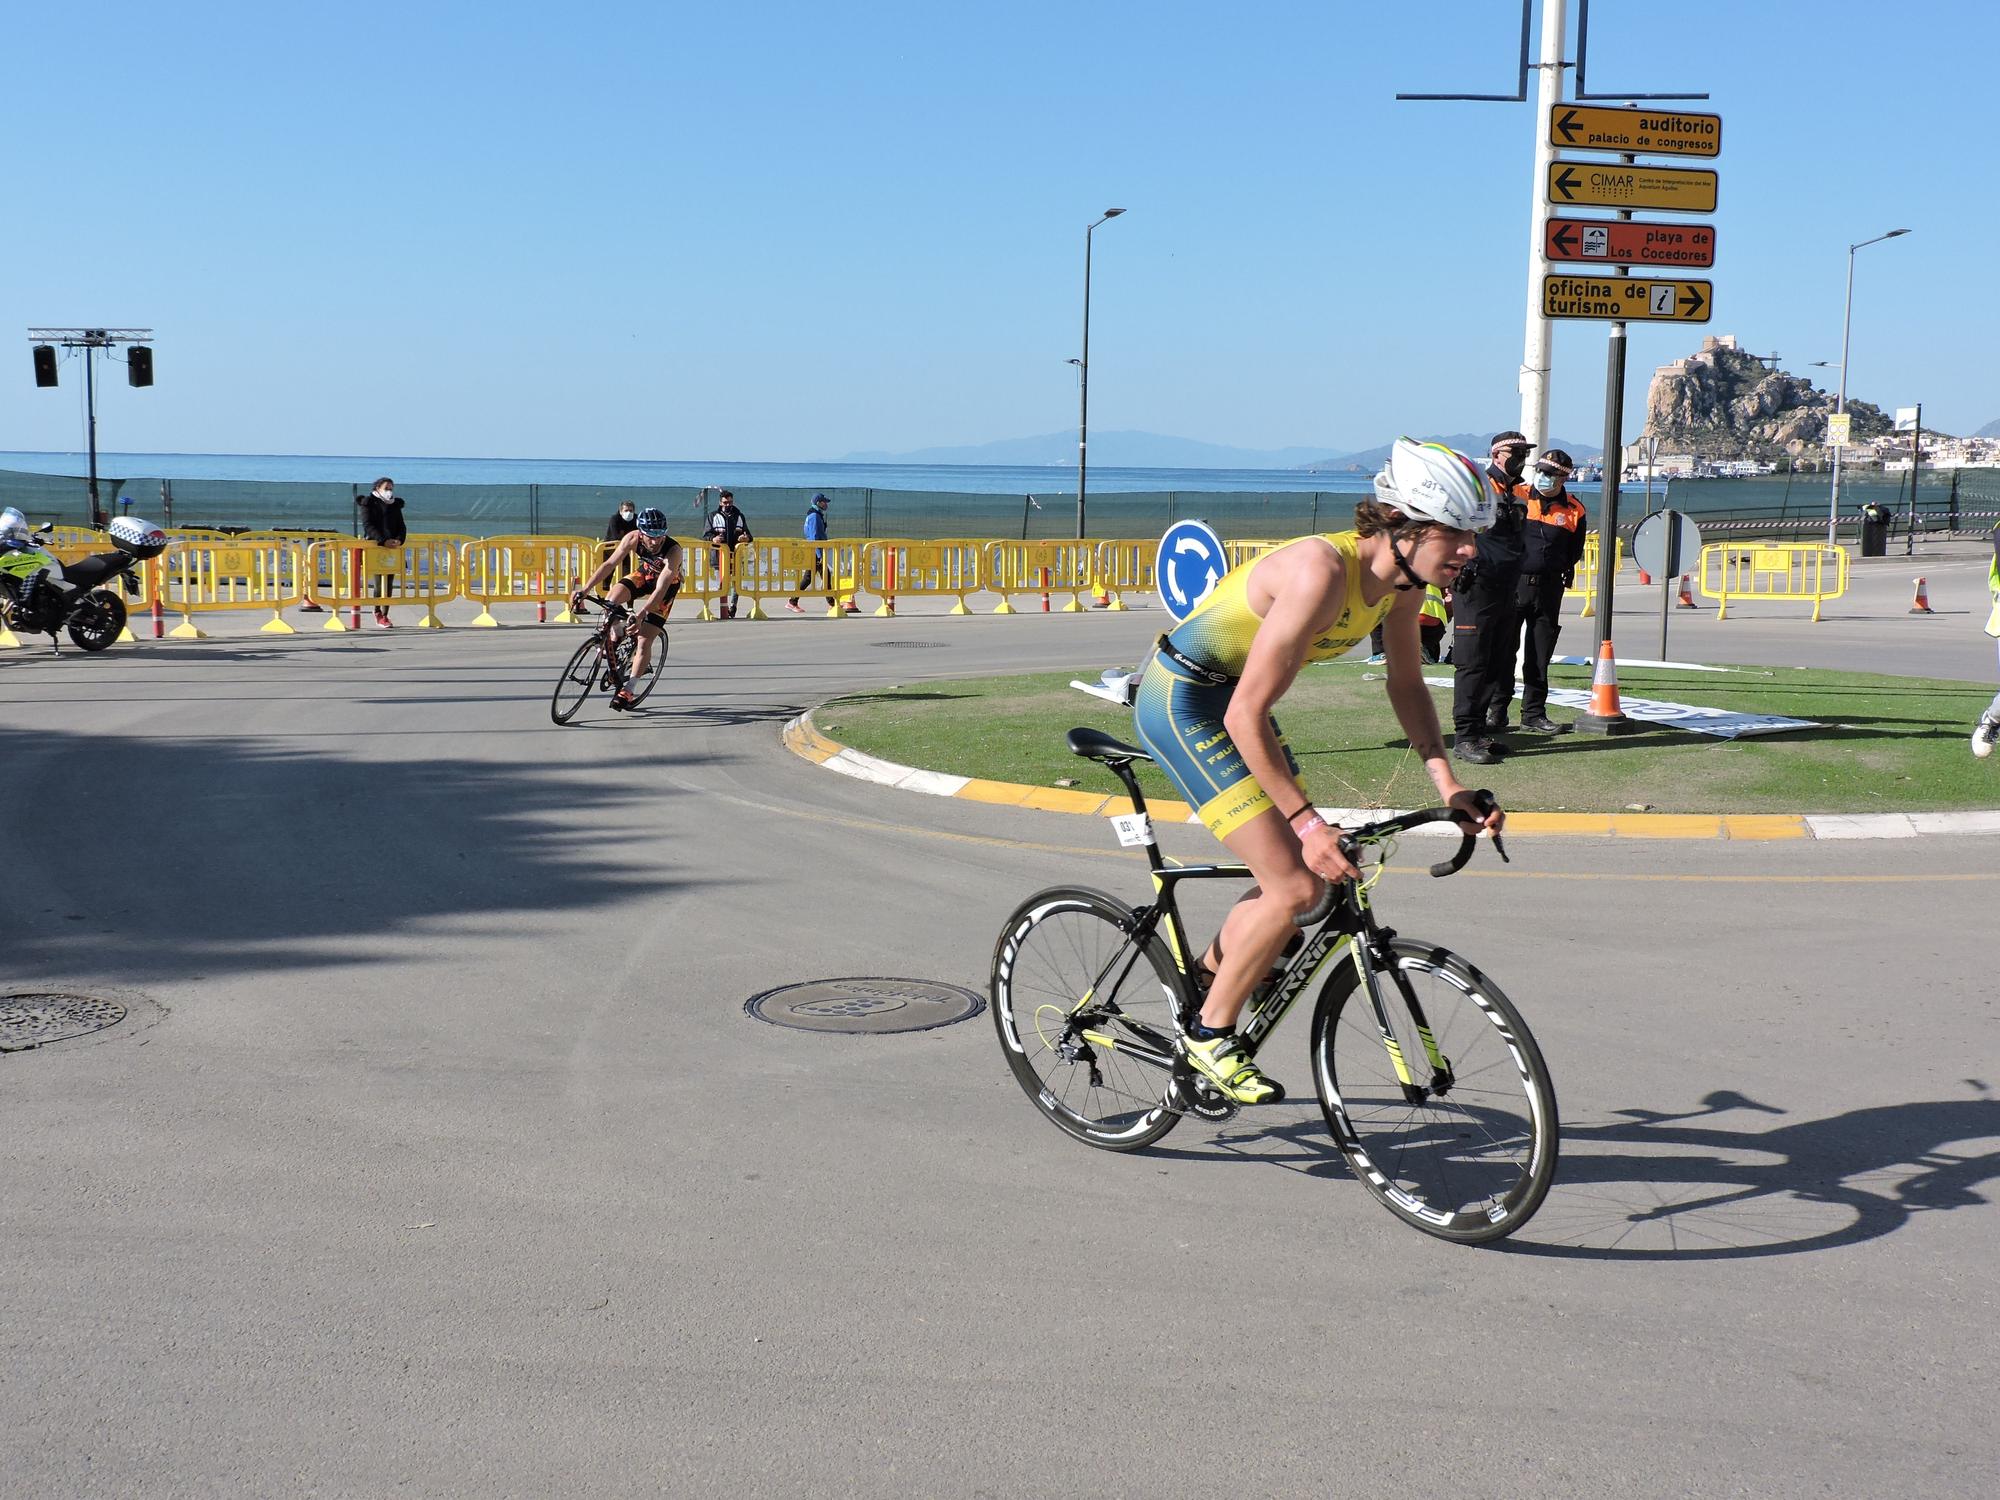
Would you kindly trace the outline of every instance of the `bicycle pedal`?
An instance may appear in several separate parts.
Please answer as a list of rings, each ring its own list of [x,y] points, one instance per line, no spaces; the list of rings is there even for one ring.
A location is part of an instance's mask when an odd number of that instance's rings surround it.
[[[1214,1122],[1222,1122],[1232,1119],[1242,1106],[1227,1098],[1183,1061],[1176,1064],[1170,1080],[1168,1106],[1178,1112]]]

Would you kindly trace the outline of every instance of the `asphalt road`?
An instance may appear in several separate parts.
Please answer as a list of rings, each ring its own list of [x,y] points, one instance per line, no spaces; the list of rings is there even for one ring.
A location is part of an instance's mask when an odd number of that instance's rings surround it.
[[[1523,1005],[1555,1072],[1566,1131],[1562,1174],[1542,1214],[1505,1250],[1453,1249],[1397,1224],[1347,1179],[1309,1103],[1183,1126],[1151,1153],[1121,1158],[1075,1145],[1040,1119],[1004,1068],[988,1018],[903,1037],[817,1037],[746,1018],[744,1000],[783,983],[844,975],[920,976],[982,989],[1000,918],[1035,887],[1079,878],[1138,898],[1145,883],[1100,822],[901,794],[823,773],[780,748],[779,723],[835,691],[958,674],[1130,661],[1160,617],[1117,615],[685,625],[649,713],[552,727],[545,698],[574,634],[554,627],[148,643],[101,658],[0,653],[9,983],[118,994],[140,1015],[103,1036],[0,1057],[7,1277],[0,1284],[0,1490],[16,1496],[716,1493],[791,1495],[1986,1495],[1998,1470],[1992,1274],[2000,1128],[1992,951],[2000,841],[1744,844],[1524,838],[1450,882],[1391,876],[1387,919],[1465,949]],[[1863,574],[1850,619],[1700,621],[1676,635],[1713,659],[1800,659],[1991,680],[1991,645],[1970,617],[1970,557],[1932,573],[1936,618],[1901,615],[1896,568]],[[1310,1098],[1299,1018],[1273,1044],[1278,1074]],[[1199,830],[1167,829],[1170,851],[1201,853]]]

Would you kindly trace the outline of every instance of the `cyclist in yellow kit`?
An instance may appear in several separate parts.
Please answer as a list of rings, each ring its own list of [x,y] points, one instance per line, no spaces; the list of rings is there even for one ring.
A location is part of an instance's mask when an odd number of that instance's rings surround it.
[[[1496,502],[1480,466],[1448,447],[1398,439],[1369,499],[1357,505],[1355,530],[1296,539],[1230,571],[1187,619],[1161,640],[1138,685],[1134,717],[1138,738],[1216,836],[1249,868],[1257,888],[1234,908],[1200,966],[1211,977],[1199,1020],[1182,1041],[1189,1063],[1238,1104],[1282,1100],[1283,1089],[1261,1072],[1236,1039],[1234,1023],[1256,983],[1271,969],[1295,931],[1294,917],[1314,906],[1324,879],[1350,879],[1357,872],[1340,851],[1341,830],[1316,811],[1298,783],[1299,769],[1271,712],[1306,663],[1334,659],[1367,638],[1378,621],[1385,625],[1388,694],[1399,720],[1445,803],[1463,811],[1467,825],[1500,832],[1505,816],[1496,806],[1482,814],[1450,768],[1433,703],[1421,676],[1419,619],[1426,585],[1449,586],[1474,552],[1474,535],[1492,524]]]

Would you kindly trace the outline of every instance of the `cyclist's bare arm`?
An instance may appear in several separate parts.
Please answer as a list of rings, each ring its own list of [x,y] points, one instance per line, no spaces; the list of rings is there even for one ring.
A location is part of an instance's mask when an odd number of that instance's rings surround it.
[[[1223,723],[1244,758],[1245,766],[1282,814],[1296,815],[1311,802],[1291,773],[1270,721],[1271,714],[1304,665],[1312,641],[1337,621],[1346,596],[1345,570],[1339,554],[1328,544],[1290,547],[1261,561],[1251,580],[1253,589],[1269,599]],[[1347,878],[1354,869],[1339,850],[1340,829],[1322,823],[1309,830],[1302,841],[1306,865],[1327,878]]]
[[[1446,752],[1434,701],[1423,679],[1420,627],[1422,595],[1413,589],[1400,594],[1383,624],[1388,698],[1404,731],[1443,800],[1474,818],[1488,831],[1498,833],[1504,825],[1505,813],[1496,805],[1483,816],[1472,809],[1472,793],[1454,776]]]
[[[635,545],[633,539],[638,533],[634,532],[620,539],[612,551],[586,582],[577,589],[573,597],[592,592],[611,576],[619,563],[629,557]]]
[[[682,556],[680,545],[676,541],[667,549],[658,581],[639,612],[641,616],[659,611],[668,594],[682,582],[681,560]]]

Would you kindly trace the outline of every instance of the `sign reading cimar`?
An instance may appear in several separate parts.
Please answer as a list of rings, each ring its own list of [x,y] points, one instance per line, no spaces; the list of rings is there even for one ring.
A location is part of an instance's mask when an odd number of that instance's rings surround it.
[[[1716,210],[1718,175],[1713,169],[1640,166],[1622,163],[1593,163],[1558,160],[1548,164],[1547,199],[1552,206],[1589,206],[1707,213]]]
[[[1615,107],[1594,107],[1558,103],[1550,110],[1548,140],[1556,148],[1643,154],[1712,158],[1719,155],[1722,118],[1716,114]]]
[[[1706,280],[1678,280],[1561,274],[1547,274],[1543,281],[1542,316],[1549,318],[1622,321],[1708,322],[1713,284]]]

